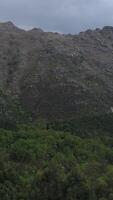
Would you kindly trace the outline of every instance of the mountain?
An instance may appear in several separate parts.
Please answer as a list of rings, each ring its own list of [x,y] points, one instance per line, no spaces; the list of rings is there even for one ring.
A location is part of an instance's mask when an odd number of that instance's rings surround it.
[[[29,31],[22,30],[17,27],[11,22],[7,22],[5,23],[0,23],[0,88],[12,96],[16,97],[24,108],[27,111],[31,113],[33,117],[43,117],[49,119],[56,119],[72,117],[81,113],[85,114],[94,113],[100,113],[111,112],[113,105],[113,27],[107,26],[102,29],[88,30],[77,35],[53,33],[51,32],[45,32],[41,29],[35,28]]]

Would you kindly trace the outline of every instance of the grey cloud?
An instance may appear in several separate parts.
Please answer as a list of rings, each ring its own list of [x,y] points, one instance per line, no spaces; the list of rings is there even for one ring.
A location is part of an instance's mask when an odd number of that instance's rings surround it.
[[[58,31],[68,33],[76,33],[83,30],[91,28],[101,27],[105,25],[113,25],[113,0],[1,0],[0,3],[0,20],[3,21],[11,20],[12,21],[18,25],[24,27],[40,27],[45,30],[50,31]]]

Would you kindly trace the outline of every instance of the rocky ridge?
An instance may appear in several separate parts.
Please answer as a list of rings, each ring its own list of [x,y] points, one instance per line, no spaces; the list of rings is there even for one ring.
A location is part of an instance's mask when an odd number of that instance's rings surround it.
[[[34,117],[57,118],[68,117],[72,117],[81,113],[90,113],[94,112],[98,113],[105,112],[111,112],[113,105],[113,27],[107,26],[102,29],[88,30],[77,35],[53,33],[51,32],[45,32],[42,30],[37,28],[27,31],[18,28],[11,22],[4,23],[0,23],[0,87],[12,95],[17,97],[23,106],[27,111],[31,112]]]

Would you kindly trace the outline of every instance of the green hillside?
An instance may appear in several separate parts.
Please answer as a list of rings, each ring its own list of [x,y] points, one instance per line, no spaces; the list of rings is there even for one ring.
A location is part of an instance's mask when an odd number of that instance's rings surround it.
[[[0,129],[0,199],[3,200],[64,200],[113,200],[113,136],[100,136],[99,131],[96,136],[92,138],[88,137],[83,138],[76,136],[76,133],[72,134],[68,132],[55,131],[51,129],[47,130],[43,128],[42,129],[35,126],[22,125],[15,131]]]

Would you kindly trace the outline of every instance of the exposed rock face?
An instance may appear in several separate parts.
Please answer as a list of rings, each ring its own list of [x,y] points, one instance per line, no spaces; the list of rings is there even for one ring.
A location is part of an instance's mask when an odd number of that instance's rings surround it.
[[[56,33],[48,33],[44,32],[40,29],[34,29],[30,31],[25,31],[18,28],[10,22],[0,24],[0,86],[11,93],[13,95],[17,95],[21,102],[28,111],[32,112],[33,116],[38,116],[50,118],[57,118],[71,116],[75,115],[81,112],[101,112],[110,111],[111,107],[113,107],[113,27],[105,27],[101,30],[97,29],[93,31],[89,30],[82,32],[78,35],[63,35]]]

